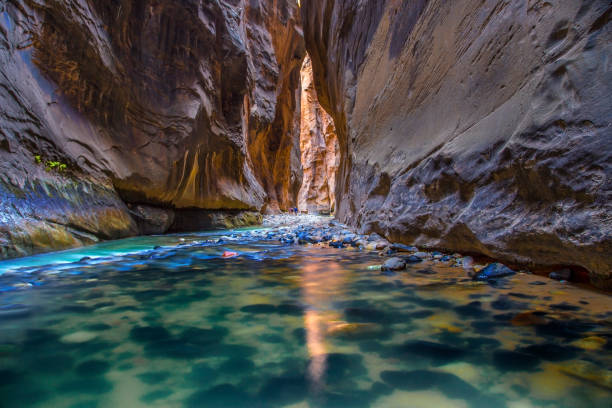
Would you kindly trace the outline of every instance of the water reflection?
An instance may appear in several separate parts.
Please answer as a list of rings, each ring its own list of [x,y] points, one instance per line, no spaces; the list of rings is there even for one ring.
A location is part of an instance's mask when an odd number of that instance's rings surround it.
[[[301,266],[302,276],[302,298],[307,307],[304,317],[304,324],[306,331],[306,343],[310,360],[308,374],[313,391],[320,392],[324,387],[327,354],[330,352],[326,337],[329,328],[338,322],[339,315],[333,307],[333,301],[343,296],[349,279],[349,272],[338,263],[333,261],[325,263],[309,261],[304,261]]]

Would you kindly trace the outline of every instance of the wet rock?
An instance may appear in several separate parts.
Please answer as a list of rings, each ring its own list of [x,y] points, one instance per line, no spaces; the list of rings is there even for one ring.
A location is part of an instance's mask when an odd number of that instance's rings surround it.
[[[255,369],[255,365],[253,361],[247,358],[231,358],[219,365],[218,370],[221,375],[242,375]]]
[[[341,241],[330,241],[329,244],[330,247],[332,247],[340,249],[345,247],[345,244]]]
[[[383,271],[394,271],[405,270],[406,268],[406,262],[401,258],[394,257],[389,259],[385,261],[381,267],[382,272]]]
[[[567,268],[565,268],[560,270],[552,272],[549,274],[549,278],[556,280],[565,280],[567,281],[571,279],[572,275],[572,271]]]
[[[510,276],[516,272],[502,264],[498,263],[492,263],[487,266],[474,276],[474,280],[482,280],[495,279]]]
[[[413,371],[383,371],[381,374],[381,379],[393,387],[410,391],[427,390],[436,388],[443,392],[448,398],[471,400],[477,398],[479,394],[478,390],[471,385],[452,374],[441,372],[426,370],[417,370]]]
[[[367,373],[366,369],[363,365],[363,356],[356,354],[331,353],[326,355],[324,373],[326,380],[329,384],[336,384],[340,383],[351,384],[353,378],[361,376]]]
[[[489,313],[482,308],[482,302],[478,301],[474,301],[465,305],[454,307],[455,312],[464,317],[475,318],[481,318],[487,316]]]
[[[518,348],[518,352],[532,355],[540,359],[548,361],[562,361],[574,359],[577,355],[578,348],[571,346],[563,346],[552,343],[544,343]]]
[[[575,305],[568,304],[567,302],[564,302],[556,304],[551,304],[550,307],[555,310],[568,311],[577,311],[581,309],[579,306]]]
[[[528,311],[526,312],[522,312],[515,315],[511,320],[512,325],[517,326],[531,326],[536,325],[543,324],[547,321],[544,317],[544,314],[539,312]]]
[[[94,332],[81,331],[72,333],[66,335],[61,338],[61,341],[67,343],[82,343],[90,341],[98,337],[98,334]]]
[[[88,360],[76,366],[76,372],[81,376],[97,376],[101,375],[105,373],[110,369],[110,365],[108,362],[100,360]]]
[[[170,334],[168,330],[162,327],[158,326],[147,326],[145,327],[134,327],[130,332],[130,338],[135,341],[140,342],[147,342],[161,340],[170,338]]]
[[[517,302],[512,300],[507,296],[499,296],[495,301],[491,302],[491,307],[496,310],[504,310],[519,309],[525,307],[526,305],[525,303]]]
[[[203,406],[230,408],[242,408],[250,406],[252,401],[252,397],[241,389],[231,384],[219,384],[205,391],[200,391],[193,394],[185,400],[185,408],[199,408]]]
[[[607,343],[606,338],[599,336],[589,336],[572,342],[572,345],[581,349],[593,351],[602,349]]]
[[[367,241],[370,242],[382,241],[384,239],[380,235],[374,232],[367,237]]]
[[[307,378],[296,373],[288,373],[282,376],[271,378],[267,380],[261,389],[258,395],[259,400],[270,406],[283,406],[298,402],[306,398],[308,394],[309,384]]]
[[[496,367],[502,372],[511,371],[528,371],[533,369],[540,364],[540,358],[532,354],[528,354],[520,352],[514,351],[501,350],[493,353],[493,360]]]
[[[240,311],[247,313],[258,314],[267,314],[276,313],[277,309],[275,305],[269,304],[255,304],[251,305],[245,306],[240,309]]]
[[[559,367],[559,370],[565,374],[575,378],[577,378],[586,382],[608,390],[612,389],[612,374],[609,370],[603,369],[590,362],[584,361],[577,361],[564,364]]]
[[[460,259],[461,266],[466,270],[471,270],[474,266],[474,261],[472,257],[468,256],[467,256]]]
[[[136,221],[141,235],[146,235],[163,234],[168,231],[174,221],[175,215],[173,210],[143,205],[135,205],[129,211]]]
[[[407,263],[412,263],[410,264],[419,263],[423,261],[423,259],[422,258],[416,255],[410,255],[410,256],[403,258]]]
[[[418,250],[419,249],[413,246],[410,246],[399,243],[394,243],[390,245],[391,249],[396,251],[403,252],[417,252]]]
[[[157,401],[168,397],[173,394],[172,390],[165,389],[163,390],[158,390],[150,392],[141,396],[139,399],[143,402],[147,404],[155,403]]]
[[[428,360],[432,365],[440,365],[459,360],[466,357],[468,353],[466,350],[451,345],[421,340],[415,340],[403,343],[402,345],[390,347],[387,354],[392,355],[398,358],[406,359],[421,358]]]

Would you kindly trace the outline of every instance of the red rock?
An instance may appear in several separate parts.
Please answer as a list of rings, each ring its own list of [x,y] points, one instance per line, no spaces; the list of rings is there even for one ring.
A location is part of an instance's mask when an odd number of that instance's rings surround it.
[[[611,98],[612,82],[605,63],[612,51],[609,1],[603,0],[570,2],[510,2],[499,0],[452,2],[369,0],[313,0],[301,3],[307,53],[311,56],[319,102],[334,119],[341,152],[336,189],[336,209],[339,220],[367,231],[376,230],[392,241],[480,254],[506,262],[545,265],[579,265],[589,270],[591,282],[601,287],[612,288],[612,189]]]

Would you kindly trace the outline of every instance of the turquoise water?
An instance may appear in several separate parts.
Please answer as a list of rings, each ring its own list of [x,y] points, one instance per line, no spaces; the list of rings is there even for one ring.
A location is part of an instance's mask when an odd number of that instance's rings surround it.
[[[609,407],[612,394],[610,342],[612,336],[609,297],[528,275],[494,285],[480,284],[464,278],[463,271],[427,261],[399,274],[384,274],[372,267],[382,261],[378,254],[354,250],[282,245],[265,239],[257,231],[232,237],[230,232],[132,238],[81,249],[0,263],[0,361],[0,406],[5,407],[358,407]],[[223,251],[236,251],[239,256],[223,259]]]

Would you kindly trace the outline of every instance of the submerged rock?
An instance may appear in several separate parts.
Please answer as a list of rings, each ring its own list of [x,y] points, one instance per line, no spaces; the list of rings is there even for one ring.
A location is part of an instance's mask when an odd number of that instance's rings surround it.
[[[397,271],[406,269],[406,262],[401,258],[395,257],[389,259],[385,261],[381,267],[382,272],[383,271]]]
[[[504,265],[500,263],[492,263],[487,266],[475,275],[474,278],[476,280],[484,280],[500,278],[509,276],[515,274],[516,272]]]
[[[572,272],[569,268],[565,268],[558,271],[552,272],[549,274],[549,278],[560,281],[563,280],[570,280],[572,276]]]

